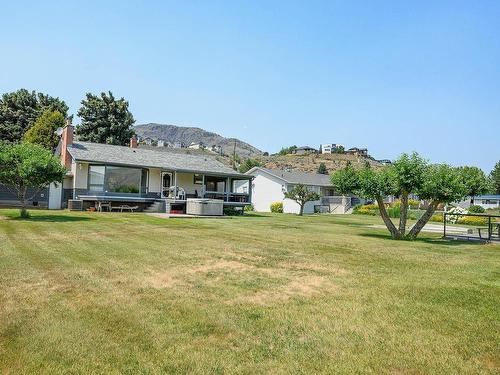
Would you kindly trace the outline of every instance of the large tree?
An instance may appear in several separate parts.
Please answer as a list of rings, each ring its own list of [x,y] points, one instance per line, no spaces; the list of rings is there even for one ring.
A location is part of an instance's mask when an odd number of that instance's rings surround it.
[[[28,217],[27,208],[27,201],[31,199],[41,190],[45,188],[51,183],[61,183],[66,173],[66,170],[57,158],[53,156],[52,152],[38,145],[27,143],[19,143],[15,144],[4,144],[0,145],[0,183],[5,184],[7,188],[12,189],[21,203],[21,217]],[[28,188],[32,192],[32,196],[28,196]]]
[[[489,176],[491,185],[492,192],[495,194],[500,194],[500,161],[498,161],[495,165]]]
[[[58,143],[59,139],[56,133],[57,129],[65,126],[65,118],[60,112],[47,109],[42,114],[35,122],[33,126],[25,133],[24,140],[29,143],[37,144],[49,150],[54,150]]]
[[[132,114],[128,108],[129,104],[124,98],[116,99],[111,92],[106,93],[102,92],[99,96],[89,93],[86,94],[86,99],[82,100],[78,115],[81,119],[81,125],[76,128],[76,130],[79,140],[97,143],[103,143],[117,145],[127,145],[135,132],[132,126],[135,121]]]
[[[474,198],[475,196],[487,193],[490,187],[489,182],[484,172],[478,167],[465,166],[460,168],[461,175],[463,179],[464,186],[470,198],[470,203],[474,205]]]
[[[471,194],[473,186],[470,182],[471,178],[470,169],[462,168],[454,168],[447,165],[430,165],[417,154],[408,155],[403,154],[394,164],[376,170],[367,165],[358,170],[349,165],[345,168],[336,172],[332,176],[332,182],[337,191],[343,194],[352,193],[368,199],[372,199],[377,202],[381,216],[392,237],[396,239],[401,239],[405,238],[412,239],[416,237],[435,211],[439,204],[457,201]],[[408,208],[408,198],[409,194],[416,194],[422,199],[430,201],[428,209],[408,233],[406,231],[406,224]],[[401,198],[399,223],[398,227],[391,221],[384,204],[384,197],[394,195]]]
[[[319,195],[311,190],[306,186],[302,184],[297,184],[289,191],[284,193],[285,198],[290,199],[294,201],[298,204],[300,208],[299,213],[302,217],[305,204],[310,201],[314,201],[319,199]]]
[[[21,141],[26,131],[34,124],[38,117],[46,110],[59,111],[64,117],[67,116],[68,108],[64,101],[46,94],[38,93],[24,89],[21,89],[14,92],[4,93],[0,99],[0,140],[11,142],[17,142]]]
[[[241,164],[240,165],[238,169],[240,173],[245,173],[251,169],[255,167],[259,167],[263,165],[262,164],[259,160],[250,158],[248,158]]]

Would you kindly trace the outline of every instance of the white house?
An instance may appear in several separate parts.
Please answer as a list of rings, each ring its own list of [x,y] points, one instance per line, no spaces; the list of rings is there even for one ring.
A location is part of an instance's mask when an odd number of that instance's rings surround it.
[[[285,213],[299,213],[300,208],[297,203],[289,199],[285,199],[284,192],[290,191],[295,185],[300,184],[306,185],[311,191],[315,191],[320,196],[320,200],[306,203],[304,209],[304,213],[315,213],[315,206],[318,210],[322,207],[328,206],[327,212],[345,213],[345,204],[342,210],[337,210],[337,206],[342,205],[343,197],[334,197],[334,191],[328,175],[291,171],[255,167],[245,173],[254,176],[252,184],[252,200],[255,210],[259,212],[269,212],[271,204],[275,202],[283,202],[283,208]],[[336,199],[338,200],[337,204],[333,208],[332,201]],[[349,200],[349,209],[350,207],[350,198],[347,197],[343,199]]]
[[[473,200],[474,200],[474,205],[477,205],[482,207],[486,209],[499,208],[500,208],[500,195],[481,195],[479,196],[475,196]],[[461,207],[466,208],[470,207],[471,203],[471,199],[469,198],[457,204]]]
[[[341,147],[343,148],[344,146],[340,144],[335,144],[332,143],[328,144],[321,144],[319,150],[320,153],[325,154],[329,154],[334,153]]]

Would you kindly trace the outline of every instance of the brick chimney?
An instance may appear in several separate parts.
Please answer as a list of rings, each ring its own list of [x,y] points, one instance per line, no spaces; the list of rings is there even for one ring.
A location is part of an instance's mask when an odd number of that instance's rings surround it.
[[[67,150],[68,146],[72,145],[73,141],[74,133],[74,128],[72,125],[72,121],[71,117],[66,119],[66,125],[63,130],[61,137],[61,162],[67,169],[71,169],[71,156]]]
[[[130,140],[130,148],[137,148],[138,146],[138,142],[136,134],[135,136],[134,134]]]

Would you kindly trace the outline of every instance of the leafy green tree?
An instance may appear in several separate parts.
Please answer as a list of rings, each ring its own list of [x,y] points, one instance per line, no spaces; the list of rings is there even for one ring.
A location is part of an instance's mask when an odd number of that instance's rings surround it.
[[[410,239],[415,239],[422,229],[432,216],[440,204],[452,203],[461,200],[471,192],[467,188],[464,182],[464,170],[460,168],[456,168],[445,164],[438,164],[429,166],[426,172],[424,182],[420,188],[416,192],[421,199],[429,200],[430,202],[428,207],[424,213],[417,222],[411,229],[407,237]]]
[[[424,181],[426,170],[428,166],[427,162],[416,153],[415,152],[410,155],[403,154],[392,164],[391,168],[395,181],[395,195],[400,196],[401,206],[399,225],[399,231],[401,236],[405,236],[408,211],[408,197],[410,193],[420,189]]]
[[[464,166],[460,168],[461,175],[464,183],[467,194],[470,198],[470,203],[474,205],[474,198],[475,196],[487,193],[490,187],[490,184],[487,177],[481,169],[477,167]]]
[[[117,145],[127,145],[135,132],[132,126],[135,121],[131,113],[128,108],[129,104],[124,98],[116,100],[111,92],[103,93],[98,96],[87,92],[86,99],[82,100],[78,115],[81,119],[81,125],[75,129],[80,141],[85,141]]]
[[[500,161],[498,161],[495,165],[489,176],[492,192],[495,194],[500,194]]]
[[[33,126],[25,133],[24,138],[26,142],[40,145],[49,150],[54,150],[60,140],[56,133],[56,130],[65,126],[65,118],[60,112],[47,109],[42,114],[35,122]]]
[[[0,183],[4,184],[9,188],[13,190],[21,203],[21,217],[28,217],[29,215],[26,208],[28,200],[33,198],[39,191],[45,188],[51,183],[61,183],[66,173],[66,170],[57,158],[53,156],[52,152],[38,145],[27,143],[19,143],[17,144],[6,144],[0,145]],[[28,196],[28,188],[32,188],[33,196]]]
[[[285,147],[280,150],[278,154],[281,155],[285,155],[292,154],[297,148],[297,146],[296,145],[292,145],[294,146]]]
[[[429,165],[416,154],[408,155],[403,154],[394,164],[376,170],[367,165],[360,170],[356,170],[350,164],[343,169],[336,172],[332,175],[332,182],[337,191],[343,194],[352,193],[368,199],[374,199],[377,203],[382,218],[392,237],[396,239],[414,239],[432,216],[439,204],[457,201],[468,195],[468,191],[465,184],[466,174],[461,168],[454,168],[447,165]],[[422,199],[430,200],[429,208],[407,234],[406,229],[406,218],[408,207],[408,196],[412,193],[417,194]],[[391,220],[384,205],[384,196],[397,195],[401,197],[399,226],[397,228]]]
[[[346,153],[345,152],[345,150],[344,146],[340,145],[335,149],[335,153],[342,154]]]
[[[302,217],[305,204],[310,201],[314,201],[319,199],[319,196],[316,192],[310,191],[308,187],[302,184],[297,184],[289,191],[284,193],[284,197],[292,200],[299,204],[300,208],[299,215]]]
[[[326,165],[322,161],[318,167],[317,172],[319,174],[326,174],[324,175],[328,174],[328,171]]]
[[[61,100],[42,93],[38,93],[24,89],[21,89],[14,92],[4,93],[0,99],[0,139],[4,141],[13,142],[20,142],[26,132],[42,114],[45,110],[58,111],[66,118],[69,107]]]
[[[263,165],[262,164],[259,160],[248,158],[250,159],[246,159],[239,167],[239,172],[241,173],[245,173],[251,169],[255,167],[259,167]]]

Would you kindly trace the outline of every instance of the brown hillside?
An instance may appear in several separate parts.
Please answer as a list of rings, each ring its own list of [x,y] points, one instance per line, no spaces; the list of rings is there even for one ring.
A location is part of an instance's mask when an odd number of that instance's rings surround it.
[[[261,160],[266,168],[277,169],[288,169],[316,173],[320,163],[324,163],[329,173],[331,173],[346,166],[347,162],[351,162],[352,165],[362,167],[367,160],[373,167],[381,167],[381,164],[371,159],[343,154],[310,154],[308,155],[277,155],[266,157],[260,157],[259,160]]]

